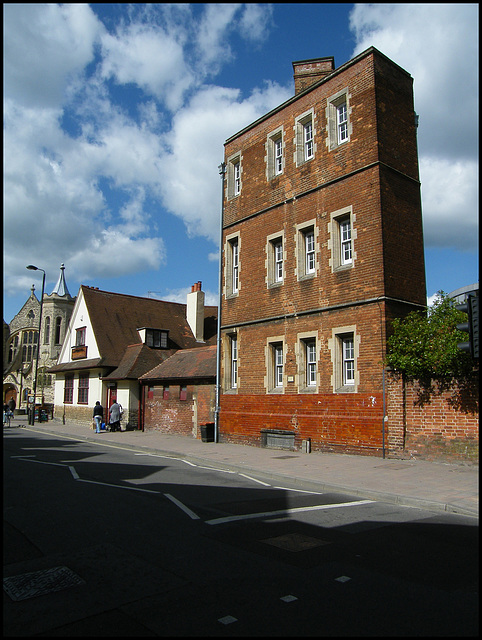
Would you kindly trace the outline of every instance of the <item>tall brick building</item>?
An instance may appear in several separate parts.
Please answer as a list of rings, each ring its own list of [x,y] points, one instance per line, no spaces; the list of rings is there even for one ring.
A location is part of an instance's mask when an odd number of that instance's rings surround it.
[[[225,141],[223,222],[219,440],[299,449],[304,441],[311,439],[311,449],[380,455],[384,434],[384,378],[383,363],[390,320],[426,305],[426,294],[421,206],[412,76],[372,47],[335,70],[333,57],[294,62],[295,96]]]

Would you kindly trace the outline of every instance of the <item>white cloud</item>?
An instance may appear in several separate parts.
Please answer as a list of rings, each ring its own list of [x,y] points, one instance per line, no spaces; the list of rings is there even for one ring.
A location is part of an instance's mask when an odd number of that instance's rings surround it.
[[[93,47],[103,28],[88,4],[25,4],[5,3],[4,8],[4,19],[8,26],[4,31],[4,41],[5,61],[4,66],[6,94],[21,104],[38,107],[50,107],[58,105],[62,99],[68,83],[72,76],[81,73],[84,68],[93,58]]]
[[[185,304],[187,299],[187,295],[191,292],[191,287],[184,287],[186,288],[174,289],[168,289],[166,294],[154,296],[165,301],[167,301]],[[207,290],[203,290],[205,294],[205,298],[204,302],[205,306],[219,306],[219,298],[217,293]]]
[[[477,210],[478,188],[477,174],[478,116],[478,6],[474,4],[388,4],[356,4],[350,15],[350,25],[357,41],[354,55],[373,45],[411,74],[414,79],[414,95],[415,109],[419,116],[418,141],[423,200],[423,210],[426,246],[453,247],[460,249],[475,249],[477,240]]]
[[[259,44],[267,38],[271,24],[272,5],[265,3],[212,3],[205,5],[205,11],[200,21],[196,26],[195,37],[196,50],[198,55],[194,64],[197,72],[206,77],[214,77],[222,67],[233,60],[234,55],[229,38],[233,33],[237,33],[252,46]]]
[[[183,39],[179,32],[168,34],[161,27],[132,24],[117,31],[116,35],[105,34],[102,39],[102,51],[103,57],[101,73],[103,78],[113,77],[118,84],[135,84],[150,94],[155,96],[172,111],[181,105],[183,95],[195,81],[193,73],[186,64],[184,56]]]
[[[273,8],[271,4],[246,3],[243,7],[243,12],[241,16],[240,23],[241,33],[243,37],[252,42],[262,42],[267,36],[271,25]]]
[[[427,305],[428,307],[432,307],[434,304],[434,303],[438,301],[440,297],[438,293],[438,292],[432,295],[427,297]]]
[[[213,76],[218,72],[221,66],[232,59],[233,54],[230,46],[226,38],[227,28],[231,23],[239,9],[240,5],[235,3],[206,4],[205,11],[197,27],[197,32],[195,38],[196,49],[199,55],[198,69],[204,73]]]
[[[102,277],[116,277],[158,268],[165,258],[165,248],[162,238],[132,238],[125,234],[122,225],[102,230],[99,236],[91,238],[89,244],[80,249],[69,258],[69,268],[76,274],[76,278],[81,281],[97,277],[102,273]]]
[[[191,235],[203,235],[217,243],[219,239],[219,220],[221,204],[221,183],[218,171],[219,164],[224,160],[222,151],[225,139],[279,104],[289,97],[288,90],[273,84],[267,84],[263,90],[257,90],[245,99],[241,99],[239,90],[213,86],[205,87],[197,93],[186,107],[177,113],[173,120],[172,130],[165,137],[166,144],[169,148],[169,153],[164,156],[161,162],[163,180],[160,187],[165,205],[174,213],[183,219]]]
[[[477,198],[478,188],[478,167],[476,161],[463,159],[452,161],[447,159],[424,156],[421,160],[420,167],[422,190],[425,245],[429,248],[436,247],[456,246],[461,249],[476,251],[478,244],[478,202]]]
[[[121,18],[102,24],[88,4],[8,4],[4,6],[5,27],[5,222],[4,279],[7,292],[14,292],[29,279],[24,274],[25,246],[31,262],[36,262],[52,274],[62,261],[81,279],[133,273],[160,267],[166,254],[163,238],[157,236],[157,227],[162,228],[163,206],[184,220],[190,234],[201,234],[217,243],[221,188],[217,167],[222,160],[223,139],[285,98],[276,87],[268,86],[242,101],[237,91],[201,85],[206,78],[213,77],[232,56],[228,36],[236,31],[252,44],[266,37],[271,8],[263,5],[129,5]],[[131,104],[122,97],[132,95]]]

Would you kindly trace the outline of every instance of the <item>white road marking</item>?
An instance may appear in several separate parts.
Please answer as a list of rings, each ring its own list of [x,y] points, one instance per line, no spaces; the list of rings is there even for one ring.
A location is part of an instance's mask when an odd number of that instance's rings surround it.
[[[111,487],[120,489],[124,489],[160,495],[160,492],[156,491],[143,489],[135,487],[130,487],[122,485],[118,485],[97,481],[90,480],[79,478],[78,481],[81,482],[94,484]]]
[[[204,521],[208,524],[213,525],[222,524],[227,522],[283,515],[287,515],[293,513],[327,509],[354,506],[373,503],[375,501],[369,500],[363,500],[354,502],[325,505],[319,505],[268,512],[225,517]],[[237,474],[245,478],[266,486],[272,486],[240,472],[237,472],[209,467],[203,467],[181,458],[143,452],[135,452],[132,448],[113,445],[102,442],[86,441],[87,440],[80,440],[91,444],[133,452],[136,455],[144,455],[182,461],[193,467],[202,468],[217,472]],[[81,479],[76,472],[74,467],[63,464],[36,460],[27,455],[25,456],[10,456],[22,460],[55,466],[68,467],[74,479],[78,481],[117,488],[156,494],[161,492],[88,480]],[[193,519],[200,519],[200,517],[170,494],[163,494]],[[274,487],[274,488],[305,493],[311,493],[317,495],[323,495],[315,492],[305,491],[297,489],[291,489],[283,487]],[[56,434],[57,437],[78,442],[79,438],[72,437]],[[26,428],[27,430],[35,432],[35,430]]]
[[[168,498],[170,500],[175,504],[192,519],[200,519],[200,517],[187,507],[181,502],[172,496],[172,495],[165,493],[164,496]]]
[[[103,482],[84,479],[80,478],[77,473],[74,467],[64,464],[42,461],[38,460],[34,460],[30,458],[25,458],[19,457],[19,459],[24,460],[28,462],[34,462],[51,466],[57,466],[67,468],[69,469],[73,478],[77,481],[105,486],[108,486],[121,489],[125,489],[156,494],[160,494],[160,491],[155,491],[131,487],[121,485],[117,485]]]
[[[265,486],[271,486],[270,484],[266,483],[252,477],[242,473],[239,473],[239,475],[245,478],[253,481]]]
[[[288,596],[281,597],[280,600],[281,600],[288,603],[288,602],[292,602],[298,600],[298,598],[292,595],[286,595]]]
[[[214,471],[219,473],[236,474],[237,472],[225,469],[222,469],[205,466],[198,465],[194,465],[201,469],[205,469],[210,471]]]
[[[297,489],[290,488],[284,487],[276,486],[274,488],[276,489],[280,489],[286,491],[304,493],[314,495],[323,495],[323,493],[321,492],[310,491]]]
[[[207,524],[212,525],[222,524],[228,522],[259,518],[270,517],[295,513],[319,510],[337,508],[358,506],[375,502],[371,500],[360,500],[362,501],[324,505],[319,505],[287,509],[269,512],[256,513],[224,517],[206,521]]]
[[[66,467],[66,465],[65,464],[50,462],[42,461],[34,459],[32,459],[29,457],[19,457],[20,460],[23,460],[28,462],[32,462],[53,466]]]
[[[192,462],[182,459],[180,459],[180,461],[185,463],[189,465],[189,466],[196,467],[198,466],[194,463],[190,463]]]
[[[74,479],[77,480],[79,479],[79,476],[76,471],[74,467],[70,466],[68,467]]]
[[[11,458],[22,458],[20,459],[27,458],[33,458],[37,457],[33,454],[27,454],[23,455],[19,455],[11,456]]]
[[[220,469],[207,466],[203,466],[184,459],[173,456],[169,456],[149,453],[136,453],[133,455],[142,456],[146,456],[162,458],[179,461],[193,467],[224,473],[235,474],[236,472],[224,469]]]

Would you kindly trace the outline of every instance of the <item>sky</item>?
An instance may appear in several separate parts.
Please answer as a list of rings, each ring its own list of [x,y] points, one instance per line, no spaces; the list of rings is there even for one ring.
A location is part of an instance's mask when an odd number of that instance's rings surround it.
[[[40,299],[42,272],[25,270],[30,263],[46,271],[45,293],[52,293],[63,263],[68,290],[75,297],[81,284],[119,293],[183,302],[193,283],[201,281],[207,304],[218,305],[221,180],[217,167],[224,159],[224,140],[294,95],[293,61],[333,56],[336,68],[373,45],[414,77],[415,112],[419,115],[418,135],[428,303],[439,290],[448,292],[478,282],[478,4],[327,4],[323,3],[169,4],[8,4],[4,6],[4,320],[9,323],[27,301],[33,283]]]

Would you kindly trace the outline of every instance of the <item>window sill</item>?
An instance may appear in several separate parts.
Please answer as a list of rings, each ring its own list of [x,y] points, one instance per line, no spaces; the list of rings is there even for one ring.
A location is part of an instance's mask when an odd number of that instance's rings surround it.
[[[331,145],[330,146],[329,150],[330,152],[335,151],[343,147],[349,143],[350,141],[350,139],[349,139],[339,143],[338,142]]]
[[[336,389],[335,388],[335,393],[355,393],[356,391],[355,385],[345,385]]]
[[[316,273],[308,273],[310,274],[305,274],[299,277],[298,280],[300,282],[304,281],[308,281],[315,278],[316,277]]]
[[[352,269],[354,265],[353,266],[353,262],[348,264],[340,265],[336,266],[333,271],[336,273],[346,271]]]

